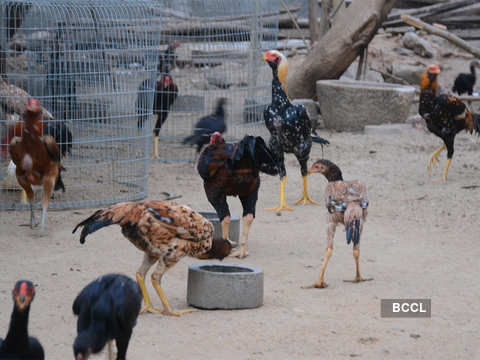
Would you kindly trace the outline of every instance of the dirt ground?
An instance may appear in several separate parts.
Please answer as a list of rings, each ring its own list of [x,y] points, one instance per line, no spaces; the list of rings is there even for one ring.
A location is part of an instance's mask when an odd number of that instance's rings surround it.
[[[263,176],[255,221],[249,241],[250,256],[243,260],[228,258],[223,263],[240,263],[260,267],[265,271],[264,306],[253,310],[223,311],[200,311],[177,318],[149,314],[140,316],[128,352],[129,359],[294,359],[301,358],[344,359],[358,357],[364,359],[478,359],[478,300],[480,296],[478,281],[480,248],[478,244],[480,229],[477,212],[480,188],[478,157],[480,142],[467,134],[457,136],[455,157],[446,184],[432,181],[425,169],[428,156],[440,143],[439,138],[413,127],[391,135],[373,135],[321,132],[331,143],[324,156],[340,165],[346,179],[360,179],[368,185],[370,202],[369,214],[361,242],[361,269],[365,277],[373,277],[374,281],[359,284],[343,283],[343,279],[354,278],[354,264],[351,247],[347,247],[343,229],[337,229],[334,252],[326,273],[327,289],[303,290],[300,286],[311,284],[317,277],[326,245],[326,210],[324,206],[300,206],[280,217],[263,209],[278,204],[279,178]],[[84,246],[71,232],[75,224],[91,214],[95,209],[48,212],[47,231],[42,235],[24,225],[28,222],[28,212],[2,212],[0,218],[0,336],[6,333],[12,307],[11,290],[15,281],[21,278],[30,279],[38,286],[30,315],[30,333],[38,337],[45,347],[47,359],[72,359],[72,345],[76,332],[76,322],[71,309],[73,300],[82,287],[98,276],[110,272],[119,272],[134,277],[143,255],[121,236],[119,227],[112,226],[91,235]],[[161,191],[182,195],[180,202],[199,210],[211,209],[204,194],[201,180],[191,164],[170,164],[152,163],[149,199],[161,198]],[[428,319],[387,319],[379,317],[381,298],[432,298],[432,317]],[[186,308],[187,267],[201,260],[185,258],[164,276],[163,286],[173,308]],[[293,156],[288,156],[287,201],[291,204],[300,195],[301,179],[298,165]],[[327,181],[320,175],[310,177],[311,196],[320,201]],[[239,199],[230,198],[232,213],[241,214]],[[321,158],[321,149],[315,146],[311,159]],[[160,306],[160,302],[150,285],[154,305]],[[438,168],[433,179],[441,177]]]

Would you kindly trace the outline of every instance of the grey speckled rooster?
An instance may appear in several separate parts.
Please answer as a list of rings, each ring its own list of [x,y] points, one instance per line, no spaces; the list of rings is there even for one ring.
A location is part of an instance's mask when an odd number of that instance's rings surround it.
[[[264,59],[272,69],[273,76],[272,85],[272,99],[271,103],[264,112],[264,118],[265,124],[271,135],[269,143],[269,147],[280,166],[281,189],[280,198],[280,205],[274,208],[268,209],[279,212],[283,210],[292,210],[287,204],[285,200],[285,194],[286,172],[284,161],[284,153],[293,153],[296,157],[301,167],[301,172],[303,179],[303,195],[295,204],[317,203],[310,199],[307,189],[307,165],[313,140],[323,146],[330,143],[326,140],[317,136],[312,136],[312,125],[304,106],[299,104],[297,105],[291,103],[286,93],[286,81],[288,70],[288,64],[286,56],[275,50],[265,52]]]

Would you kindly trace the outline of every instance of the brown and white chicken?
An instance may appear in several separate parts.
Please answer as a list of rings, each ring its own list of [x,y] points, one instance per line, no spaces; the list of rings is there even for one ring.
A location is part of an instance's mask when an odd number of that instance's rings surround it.
[[[318,279],[314,284],[304,288],[324,288],[328,286],[324,281],[324,276],[327,264],[333,252],[333,242],[337,224],[344,224],[346,231],[346,237],[347,245],[353,242],[353,256],[355,260],[356,268],[356,277],[348,282],[359,282],[372,280],[371,278],[365,279],[361,277],[359,267],[359,256],[360,238],[367,215],[368,199],[366,185],[359,181],[344,181],[339,167],[329,160],[321,159],[314,163],[309,170],[309,174],[314,173],[320,173],[324,175],[329,182],[325,191],[325,202],[328,212],[327,248]]]
[[[222,259],[230,254],[232,246],[229,240],[223,239],[213,239],[213,225],[201,215],[189,207],[172,202],[162,201],[148,201],[142,203],[124,202],[96,211],[93,215],[81,222],[73,229],[74,234],[78,227],[83,227],[80,238],[80,243],[84,244],[86,236],[104,227],[114,224],[120,225],[123,235],[135,246],[144,253],[144,259],[135,277],[141,289],[145,305],[142,312],[159,313],[178,316],[195,310],[189,309],[177,311],[172,310],[160,284],[163,274],[177,263],[183,256],[189,256],[201,259]],[[144,279],[148,271],[157,262],[156,269],[152,272],[151,281],[163,305],[163,310],[155,309],[152,304],[146,288]]]

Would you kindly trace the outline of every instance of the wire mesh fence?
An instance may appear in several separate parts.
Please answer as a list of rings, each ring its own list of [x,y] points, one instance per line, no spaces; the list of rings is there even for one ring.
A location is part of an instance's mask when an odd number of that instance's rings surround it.
[[[271,96],[271,70],[262,60],[263,52],[276,46],[278,34],[278,17],[279,5],[277,0],[211,0],[205,1],[195,0],[161,1],[162,6],[157,9],[162,18],[162,42],[171,44],[177,42],[180,46],[175,49],[175,57],[167,71],[163,69],[161,75],[168,74],[179,89],[176,98],[171,106],[161,106],[160,112],[169,113],[159,132],[159,157],[161,161],[188,161],[194,159],[196,148],[185,146],[181,141],[194,132],[197,121],[203,116],[213,113],[219,100],[224,97],[227,101],[225,107],[226,136],[233,138],[241,138],[246,132],[254,133],[263,128],[263,111]]]
[[[22,118],[26,97],[35,97],[52,114],[43,118],[42,132],[52,134],[66,154],[62,158],[62,165],[67,169],[63,176],[66,193],[56,192],[50,207],[55,208],[90,206],[143,198],[147,193],[150,133],[138,133],[134,101],[138,78],[156,73],[157,55],[160,45],[159,20],[152,10],[153,4],[137,0],[102,1],[36,0],[38,1],[0,1],[0,69],[3,76],[0,86],[1,115],[0,120],[0,181],[2,189],[0,193],[0,210],[26,207],[20,201],[20,194],[7,148],[12,137],[22,135]],[[153,97],[153,87],[149,93]]]
[[[141,199],[147,195],[147,179],[152,151],[152,129],[159,135],[159,157],[161,161],[188,161],[194,158],[195,150],[181,141],[193,132],[199,118],[213,112],[219,98],[226,98],[226,136],[236,138],[263,130],[263,110],[271,97],[271,71],[262,60],[263,51],[275,47],[278,33],[278,4],[276,0],[75,0],[0,0],[0,198],[0,209],[15,209],[28,207],[20,202],[20,193],[8,152],[8,145],[12,136],[22,135],[22,106],[28,96],[37,98],[49,113],[43,118],[42,132],[51,134],[66,151],[61,164],[68,170],[62,175],[67,192],[56,192],[50,208],[65,208],[102,205],[122,201]]]

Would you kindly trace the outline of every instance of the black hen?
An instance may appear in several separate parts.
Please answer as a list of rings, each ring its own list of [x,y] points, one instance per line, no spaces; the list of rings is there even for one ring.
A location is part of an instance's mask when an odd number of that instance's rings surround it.
[[[305,204],[308,202],[315,203],[309,197],[307,190],[307,164],[312,145],[312,141],[319,143],[323,146],[330,142],[318,136],[312,136],[312,125],[304,106],[299,104],[295,105],[290,102],[282,86],[282,82],[286,81],[288,66],[286,56],[275,50],[266,52],[264,58],[272,69],[273,76],[272,85],[272,99],[271,103],[264,112],[264,118],[265,124],[271,135],[269,142],[269,147],[280,165],[281,191],[280,205],[270,210],[280,211],[292,209],[286,204],[284,190],[286,179],[286,171],[284,163],[284,153],[293,153],[300,164],[304,185],[303,196],[295,203],[301,203]]]
[[[71,132],[67,126],[64,121],[47,121],[43,131],[45,135],[51,135],[55,140],[60,150],[60,154],[64,157],[67,153],[71,155],[71,152],[73,137]]]
[[[467,93],[471,96],[473,93],[473,88],[475,84],[476,80],[476,76],[475,67],[480,67],[480,63],[474,60],[470,64],[470,73],[461,73],[456,77],[452,91],[457,93],[460,95]]]
[[[247,256],[246,243],[250,227],[254,220],[260,182],[259,172],[263,172],[272,175],[278,175],[279,167],[272,154],[261,137],[245,136],[238,144],[226,143],[220,133],[216,132],[212,136],[209,145],[201,152],[198,162],[197,169],[204,182],[204,187],[208,200],[215,209],[222,226],[223,237],[228,239],[230,219],[229,207],[226,200],[227,196],[239,196],[243,209],[243,230],[240,245],[240,250],[231,255],[242,257]]]
[[[167,49],[159,55],[157,71],[155,79],[146,79],[140,85],[137,92],[136,109],[138,120],[137,125],[138,129],[142,129],[148,118],[148,114],[151,108],[154,114],[157,118],[153,129],[155,138],[154,141],[154,156],[159,158],[158,147],[158,139],[160,130],[167,118],[171,107],[178,96],[179,89],[169,74],[175,65],[175,50],[179,45],[178,41],[169,45]],[[155,89],[152,106],[150,95],[151,88]]]
[[[201,118],[197,123],[194,130],[193,135],[187,137],[183,140],[183,144],[197,145],[197,154],[201,151],[202,147],[210,141],[210,137],[213,133],[218,132],[222,135],[226,130],[225,115],[225,111],[224,106],[226,103],[226,98],[220,98],[217,102],[216,109],[214,113]]]
[[[30,306],[35,294],[35,290],[33,284],[29,281],[22,280],[17,282],[12,292],[14,303],[14,308],[11,317],[9,329],[5,340],[0,339],[0,359],[34,360],[44,360],[44,351],[42,346],[36,338],[28,336],[28,325]]]
[[[142,297],[141,291],[136,282],[126,276],[118,274],[108,274],[98,278],[87,285],[75,299],[72,308],[74,314],[78,316],[77,329],[78,334],[73,345],[75,360],[86,360],[91,353],[99,353],[108,341],[109,347],[109,356],[111,360],[111,341],[115,339],[117,348],[117,360],[125,360],[131,334],[141,307]]]

